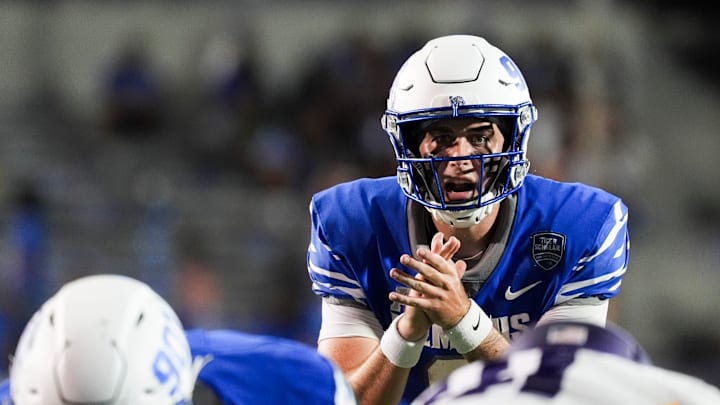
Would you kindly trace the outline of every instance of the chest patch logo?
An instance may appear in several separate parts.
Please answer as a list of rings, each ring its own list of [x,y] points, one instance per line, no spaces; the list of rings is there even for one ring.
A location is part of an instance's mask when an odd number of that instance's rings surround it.
[[[565,235],[553,232],[537,232],[532,237],[532,257],[534,262],[544,270],[551,270],[557,266],[563,257],[565,249]]]

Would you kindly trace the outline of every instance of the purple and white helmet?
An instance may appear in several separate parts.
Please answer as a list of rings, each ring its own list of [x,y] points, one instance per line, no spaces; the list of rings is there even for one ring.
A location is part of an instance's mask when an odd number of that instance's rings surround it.
[[[609,323],[604,327],[588,323],[573,321],[557,321],[539,325],[522,333],[519,338],[512,343],[510,353],[537,348],[547,351],[569,352],[581,348],[611,354],[641,363],[651,363],[649,356],[643,348],[630,333],[613,323]]]

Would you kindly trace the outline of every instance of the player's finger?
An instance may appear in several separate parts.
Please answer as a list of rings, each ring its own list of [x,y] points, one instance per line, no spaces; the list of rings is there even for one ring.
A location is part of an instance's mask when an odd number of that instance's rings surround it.
[[[432,238],[430,247],[433,252],[440,252],[444,244],[444,237],[442,233],[441,232],[437,232]]]
[[[432,240],[430,240],[430,249],[434,252],[439,252],[442,247],[443,243],[443,235],[440,231],[434,235],[433,236]]]
[[[455,236],[451,236],[443,245],[441,250],[439,253],[443,258],[447,260],[451,260],[452,258],[457,252],[460,248],[461,244],[459,240]]]
[[[423,263],[429,266],[438,272],[444,274],[456,274],[454,263],[450,260],[446,259],[440,255],[426,249],[420,248],[416,253]],[[428,276],[425,272],[421,271],[426,277]]]
[[[395,280],[405,285],[411,289],[421,294],[431,296],[437,296],[438,293],[440,293],[439,288],[427,282],[422,279],[417,277],[413,277],[399,269],[393,268],[390,272],[390,276]]]
[[[467,263],[463,260],[458,260],[455,264],[455,269],[457,273],[459,278],[462,278],[467,268]]]
[[[426,283],[421,279],[417,277],[410,276],[410,275],[398,269],[394,268],[390,272],[390,276],[397,281],[418,292],[421,293],[425,290],[427,290]]]
[[[394,302],[405,305],[421,309],[426,309],[427,305],[427,300],[420,297],[412,297],[408,295],[401,294],[395,291],[389,293],[389,299]]]
[[[444,236],[441,232],[437,232],[433,237],[431,241],[431,246],[430,250],[438,254],[447,260],[450,260],[459,249],[461,244],[459,240],[455,236],[451,236],[447,241],[444,240]]]
[[[437,286],[443,286],[444,282],[442,278],[442,273],[437,270],[423,260],[418,260],[406,254],[400,257],[400,262],[404,265],[417,271],[422,276],[419,278]],[[418,249],[423,251],[430,252],[425,249]]]

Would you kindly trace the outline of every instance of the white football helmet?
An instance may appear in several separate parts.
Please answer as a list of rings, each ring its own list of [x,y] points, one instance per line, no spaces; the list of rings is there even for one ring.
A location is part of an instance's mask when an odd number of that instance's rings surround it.
[[[144,283],[128,277],[117,275],[96,275],[78,279],[65,285],[36,312],[21,336],[10,370],[11,394],[15,405],[95,404],[114,405],[165,405],[190,404],[197,374],[183,328],[177,316],[165,300]]]
[[[393,145],[396,157],[398,182],[406,195],[424,206],[437,218],[454,227],[468,227],[481,221],[491,210],[493,205],[519,189],[529,169],[526,151],[530,129],[537,118],[537,112],[530,98],[526,82],[517,66],[505,53],[482,38],[468,35],[450,35],[431,40],[409,58],[400,69],[390,90],[386,111],[382,118],[382,126],[388,134]],[[454,117],[487,117],[489,121],[496,123],[503,133],[505,140],[502,152],[464,157],[421,156],[417,148],[424,133],[421,129],[428,120],[446,119]],[[438,165],[451,160],[476,160],[479,164],[478,198],[458,203],[445,202],[438,175]],[[483,191],[484,176],[492,176]]]

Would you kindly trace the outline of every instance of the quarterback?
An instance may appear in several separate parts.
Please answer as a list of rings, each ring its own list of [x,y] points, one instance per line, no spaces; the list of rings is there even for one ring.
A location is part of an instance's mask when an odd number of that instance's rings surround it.
[[[627,208],[617,196],[587,185],[557,182],[531,174],[527,153],[528,138],[538,114],[521,71],[507,54],[476,35],[451,35],[430,40],[402,65],[392,84],[381,123],[393,147],[397,163],[396,176],[374,179],[360,179],[331,187],[314,195],[310,204],[311,232],[306,262],[314,293],[322,297],[322,322],[317,349],[335,361],[345,373],[361,404],[409,403],[432,382],[448,375],[450,371],[471,360],[492,360],[504,357],[511,340],[534,325],[556,319],[575,319],[605,325],[609,300],[618,294],[628,261]]]

